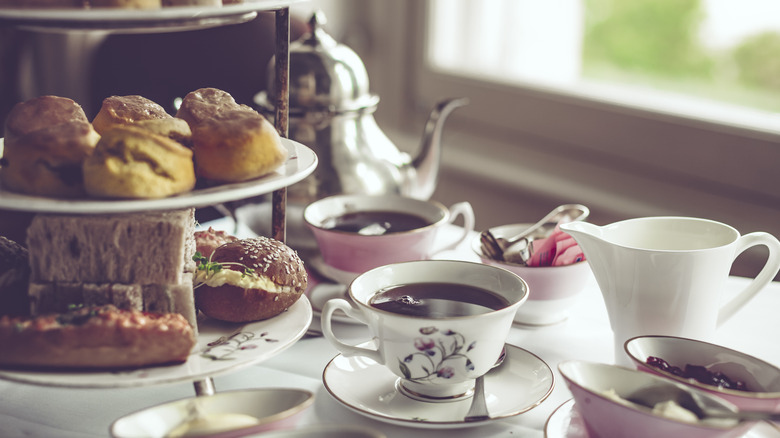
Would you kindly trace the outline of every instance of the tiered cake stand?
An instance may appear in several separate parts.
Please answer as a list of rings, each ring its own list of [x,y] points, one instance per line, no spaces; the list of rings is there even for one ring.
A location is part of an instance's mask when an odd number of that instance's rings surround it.
[[[289,160],[275,172],[255,180],[195,190],[189,193],[164,199],[142,200],[53,199],[13,193],[0,186],[0,209],[40,213],[81,214],[113,214],[203,207],[272,193],[272,237],[286,241],[286,187],[300,181],[313,172],[317,165],[317,155],[306,146],[287,139],[288,133],[288,101],[290,5],[300,0],[246,0],[242,3],[217,7],[171,7],[154,10],[103,9],[81,10],[0,9],[0,23],[25,29],[61,32],[78,31],[92,31],[126,33],[183,31],[246,22],[256,17],[259,11],[274,11],[276,27],[276,104],[275,124],[289,153]],[[287,311],[269,320],[246,324],[230,324],[204,318],[199,320],[199,337],[197,347],[184,365],[152,367],[120,372],[49,372],[0,370],[0,378],[26,383],[50,386],[88,388],[113,388],[193,381],[197,395],[214,394],[213,376],[257,363],[282,352],[303,336],[311,322],[312,310],[305,296]]]

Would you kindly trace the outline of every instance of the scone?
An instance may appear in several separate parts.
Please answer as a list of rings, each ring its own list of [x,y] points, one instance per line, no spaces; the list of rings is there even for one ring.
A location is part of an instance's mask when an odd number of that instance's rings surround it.
[[[37,130],[46,129],[65,123],[78,122],[89,122],[81,106],[70,98],[48,95],[44,95],[15,104],[5,120],[4,129],[4,139],[6,146],[18,137]]]
[[[6,141],[4,147],[2,171],[0,175],[4,188],[13,191],[33,195],[66,198],[84,197],[85,193],[83,181],[82,165],[95,149],[99,136],[88,122],[68,122],[36,130],[20,136],[14,136],[12,140]]]
[[[128,95],[126,96],[111,96],[104,99],[102,103],[101,108],[93,120],[92,123],[96,131],[101,135],[113,127],[130,125],[143,120],[171,118],[163,107],[151,100],[138,95]],[[159,0],[157,2],[159,8]]]
[[[232,96],[226,91],[214,88],[202,88],[186,94],[175,116],[186,121],[192,128],[216,116],[218,113],[229,110],[241,109],[249,111],[254,111],[251,107],[244,105],[238,104]]]
[[[84,163],[83,169],[85,189],[89,195],[96,197],[121,198],[161,198],[193,190],[195,183],[195,177],[191,150],[174,141],[133,126],[124,126],[111,129],[102,137],[94,152]]]
[[[190,127],[184,120],[173,117],[144,120],[135,122],[134,126],[155,134],[168,138],[179,143],[188,148],[192,148],[192,133]]]
[[[274,239],[263,237],[257,237],[227,243],[216,248],[210,258],[200,260],[195,280],[195,303],[199,310],[208,316],[220,320],[234,322],[246,322],[267,319],[282,313],[296,302],[306,289],[308,278],[303,263],[295,251],[283,243]]]
[[[197,176],[220,182],[236,182],[248,180],[267,174],[280,166],[287,159],[288,153],[274,127],[258,112],[239,109],[221,112],[197,125],[193,129],[193,149]]]
[[[213,88],[203,88],[187,93],[175,117],[186,120],[192,131],[194,157],[197,176],[219,182],[237,182],[244,181],[268,174],[284,163],[288,156],[287,150],[283,145],[277,131],[263,116],[246,105],[238,104],[228,92]]]

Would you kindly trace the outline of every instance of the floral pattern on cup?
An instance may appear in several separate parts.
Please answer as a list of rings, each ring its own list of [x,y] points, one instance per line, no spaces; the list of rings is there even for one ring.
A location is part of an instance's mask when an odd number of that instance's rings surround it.
[[[402,375],[408,380],[419,382],[432,380],[437,378],[449,379],[455,376],[460,369],[464,372],[474,371],[474,364],[466,353],[475,348],[476,342],[468,343],[462,334],[448,329],[442,330],[432,326],[419,328],[419,332],[423,335],[414,339],[414,352],[397,361]],[[437,337],[431,336],[437,333],[441,335]]]

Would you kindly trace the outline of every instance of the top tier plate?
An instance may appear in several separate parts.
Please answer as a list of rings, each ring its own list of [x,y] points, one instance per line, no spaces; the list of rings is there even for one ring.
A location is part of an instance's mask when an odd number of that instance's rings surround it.
[[[201,207],[248,198],[272,192],[300,181],[313,172],[317,165],[317,156],[309,147],[282,137],[282,143],[288,148],[289,158],[280,168],[268,175],[252,180],[199,189],[180,195],[159,199],[119,200],[107,200],[95,198],[73,199],[61,199],[27,195],[6,190],[0,183],[0,209],[42,213],[93,214],[123,213],[180,209],[194,207]]]
[[[220,6],[187,6],[165,7],[157,9],[132,9],[116,8],[84,9],[0,8],[0,23],[13,25],[21,28],[51,30],[100,30],[120,32],[152,32],[190,30],[244,22],[255,18],[258,11],[280,9],[306,0],[244,0],[243,3]]]

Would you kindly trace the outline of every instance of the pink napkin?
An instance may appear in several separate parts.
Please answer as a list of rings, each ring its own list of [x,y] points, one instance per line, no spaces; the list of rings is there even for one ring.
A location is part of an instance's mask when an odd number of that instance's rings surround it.
[[[557,226],[549,237],[532,240],[532,255],[527,264],[529,266],[559,266],[571,264],[581,261],[585,259],[584,255],[573,237],[562,231]]]

